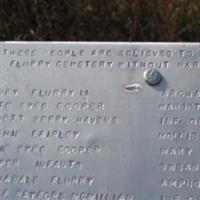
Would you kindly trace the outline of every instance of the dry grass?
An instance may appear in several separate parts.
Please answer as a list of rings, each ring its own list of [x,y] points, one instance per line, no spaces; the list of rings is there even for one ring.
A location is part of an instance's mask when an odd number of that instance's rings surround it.
[[[200,0],[17,0],[0,0],[0,40],[46,40],[97,41],[200,41]]]

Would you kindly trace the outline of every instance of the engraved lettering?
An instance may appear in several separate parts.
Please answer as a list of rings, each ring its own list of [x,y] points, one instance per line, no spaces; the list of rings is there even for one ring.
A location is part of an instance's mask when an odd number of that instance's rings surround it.
[[[69,154],[96,154],[101,152],[101,147],[97,146],[64,146],[62,145],[58,147],[57,151],[62,154],[64,153]]]
[[[14,89],[12,88],[1,88],[0,91],[0,96],[15,97],[19,95],[19,90],[15,88]]]
[[[42,191],[44,190],[37,191],[33,189],[34,190],[27,190],[17,189],[15,194],[17,198],[28,200],[37,200],[35,199],[40,200],[66,200],[65,194],[61,192],[53,191]]]
[[[168,172],[198,172],[199,170],[199,164],[195,163],[161,163],[160,166],[161,171]]]
[[[130,194],[116,193],[86,193],[82,192],[84,193],[73,193],[72,196],[72,200],[108,200],[110,199],[115,200],[134,200],[134,195]]]
[[[46,153],[47,149],[46,150],[46,146],[42,145],[18,145],[17,148],[17,152],[20,153],[28,153],[26,154],[33,153],[38,153],[42,154]]]
[[[6,183],[5,184],[11,183],[14,184],[31,184],[35,185],[39,184],[39,178],[38,176],[34,176],[20,175],[11,175],[8,174],[4,175],[0,175],[0,184]]]
[[[76,130],[32,130],[31,136],[35,138],[49,138],[66,139],[78,139],[80,135],[80,132]]]
[[[181,120],[179,117],[162,117],[160,121],[161,125],[169,125],[167,126],[174,125],[179,125],[183,124],[182,118]]]
[[[0,143],[0,153],[4,152],[2,153],[4,153],[8,152],[9,146],[8,144],[2,145]]]
[[[31,94],[31,96],[42,97],[71,97],[76,96],[74,95],[82,92],[80,90],[79,92],[74,90],[68,89],[32,89]]]
[[[17,159],[6,159],[8,158],[5,159],[1,158],[0,161],[0,168],[19,168],[20,166],[20,161]]]
[[[163,179],[161,182],[161,187],[164,188],[170,188],[185,189],[200,189],[200,182],[199,180],[195,180],[179,179]]]
[[[36,123],[60,123],[58,124],[62,123],[65,124],[69,123],[69,118],[67,116],[55,115],[40,115],[42,116],[37,115],[33,117],[33,122]]]
[[[69,161],[61,160],[37,160],[35,164],[36,169],[37,168],[50,169],[77,169],[81,170],[83,166],[83,165],[80,161],[68,160]]]
[[[4,114],[0,115],[0,123],[5,122],[10,122],[15,123],[19,122],[19,123],[23,122],[24,118],[24,115],[22,114]]]
[[[7,129],[9,130],[1,129],[0,130],[0,137],[9,138],[15,138],[20,137],[22,133],[21,134],[21,130],[11,130]]]
[[[70,177],[66,177],[55,176],[51,177],[51,184],[53,185],[57,184],[55,185],[69,185],[67,186],[72,185],[86,185],[90,186],[92,185],[94,181],[94,177],[86,177],[82,176],[78,177],[76,176]]]
[[[119,118],[115,116],[93,116],[95,117],[89,116],[85,116],[87,117],[77,117],[76,119],[76,123],[79,124],[85,124],[96,125],[100,124],[98,125],[105,124],[110,125],[114,124],[112,125],[117,125],[119,122]]]
[[[59,102],[58,104],[57,102],[56,108],[60,110],[65,110],[72,111],[70,110],[81,111],[89,110],[94,111],[100,111],[104,110],[104,104],[102,102],[98,103],[85,103],[87,102],[81,103],[63,103]]]
[[[50,68],[51,64],[51,61],[37,60],[21,61],[23,60],[11,60],[10,63],[10,67],[13,68],[27,68],[25,69],[32,68]]]
[[[17,56],[21,57],[23,56],[27,57],[36,56],[37,50],[35,49],[3,49],[3,55],[6,56]]]
[[[7,199],[7,198],[10,194],[10,190],[6,189],[2,189],[4,190],[0,190],[0,198],[3,199]]]
[[[185,147],[187,148],[181,147],[176,147],[168,148],[164,148],[162,147],[160,151],[161,155],[168,156],[166,155],[177,156],[191,156],[191,155],[193,151],[193,149],[191,148]]]

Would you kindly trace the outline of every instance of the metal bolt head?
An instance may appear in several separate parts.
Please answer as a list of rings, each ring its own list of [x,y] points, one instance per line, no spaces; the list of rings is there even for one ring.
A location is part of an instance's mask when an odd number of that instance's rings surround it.
[[[154,86],[159,84],[161,81],[162,77],[160,73],[157,69],[148,69],[150,70],[146,70],[143,75],[143,77],[145,81],[148,85]]]

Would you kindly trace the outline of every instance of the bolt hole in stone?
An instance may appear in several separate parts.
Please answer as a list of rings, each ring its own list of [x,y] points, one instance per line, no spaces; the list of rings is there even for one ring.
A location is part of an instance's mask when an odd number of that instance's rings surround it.
[[[131,92],[138,92],[142,89],[142,85],[137,83],[133,83],[135,84],[127,84],[123,86],[126,91]]]

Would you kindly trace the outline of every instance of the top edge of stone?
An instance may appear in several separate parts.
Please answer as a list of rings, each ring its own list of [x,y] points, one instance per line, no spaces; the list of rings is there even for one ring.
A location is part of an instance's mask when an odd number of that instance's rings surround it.
[[[73,44],[80,44],[97,45],[103,45],[107,44],[116,45],[145,45],[143,44],[152,45],[200,45],[200,42],[108,42],[102,41],[104,42],[88,41],[90,42],[84,41],[77,41],[79,42],[71,41],[0,41],[0,44],[31,44],[29,43],[38,44]]]

